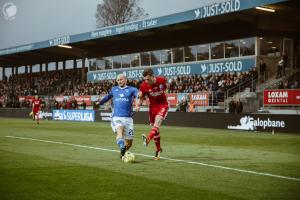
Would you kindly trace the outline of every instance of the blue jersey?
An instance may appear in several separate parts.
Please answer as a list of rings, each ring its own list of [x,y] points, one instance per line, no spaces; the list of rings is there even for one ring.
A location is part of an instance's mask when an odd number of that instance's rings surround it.
[[[106,102],[112,98],[113,98],[113,108],[114,106],[113,113],[112,117],[132,117],[133,115],[132,108],[132,104],[135,97],[137,97],[138,91],[138,89],[134,87],[128,86],[123,87],[125,88],[118,87],[120,86],[116,86],[112,88],[108,95],[107,95],[100,101],[100,105],[104,104]]]

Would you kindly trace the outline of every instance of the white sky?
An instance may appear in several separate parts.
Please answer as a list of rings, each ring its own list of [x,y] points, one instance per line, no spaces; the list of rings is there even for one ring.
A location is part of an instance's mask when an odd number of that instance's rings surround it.
[[[71,35],[91,31],[96,29],[96,21],[94,16],[96,12],[96,5],[102,0],[21,0],[0,0],[0,7],[1,11],[0,20],[0,49],[42,41],[65,35]],[[196,8],[222,0],[141,0],[140,5],[149,15],[149,18],[167,15]],[[11,2],[17,6],[17,13],[14,20],[6,20],[2,12],[3,6],[6,2]]]

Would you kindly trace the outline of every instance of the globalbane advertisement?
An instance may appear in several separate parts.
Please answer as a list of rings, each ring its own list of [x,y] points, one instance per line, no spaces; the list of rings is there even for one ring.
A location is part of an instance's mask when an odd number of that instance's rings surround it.
[[[259,129],[264,129],[262,130],[269,129],[273,129],[275,128],[280,129],[280,128],[282,129],[286,127],[286,122],[283,120],[276,120],[268,118],[262,118],[251,116],[244,116],[240,118],[240,124],[236,125],[228,125],[227,129],[240,130],[244,130],[253,131]]]
[[[94,122],[95,120],[95,114],[94,110],[53,110],[53,120],[71,121],[75,121],[90,122]]]

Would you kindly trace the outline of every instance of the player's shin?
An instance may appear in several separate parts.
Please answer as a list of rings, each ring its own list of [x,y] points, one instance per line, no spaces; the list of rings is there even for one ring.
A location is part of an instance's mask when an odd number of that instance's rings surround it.
[[[125,145],[124,140],[123,138],[118,138],[117,137],[116,142],[118,145],[120,149],[120,158],[121,158],[125,155],[126,149]]]
[[[120,149],[126,148],[125,147],[124,139],[122,138],[118,138],[117,137],[116,142]]]
[[[128,151],[132,145],[132,142],[133,140],[126,139],[125,141],[125,145],[126,151]]]
[[[154,126],[149,133],[147,138],[148,144],[150,140],[151,141],[153,139],[155,135],[159,134],[159,130],[158,127],[156,127]]]
[[[160,134],[158,131],[157,134],[154,135],[154,141],[156,148],[156,150],[157,152],[161,150],[160,139]]]

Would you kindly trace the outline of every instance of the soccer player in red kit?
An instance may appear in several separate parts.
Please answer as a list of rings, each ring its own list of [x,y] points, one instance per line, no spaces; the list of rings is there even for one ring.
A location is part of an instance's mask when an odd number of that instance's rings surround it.
[[[149,99],[149,118],[152,128],[148,135],[149,136],[143,135],[143,143],[147,146],[149,142],[153,139],[156,147],[156,150],[154,160],[160,160],[160,154],[162,150],[160,143],[160,133],[159,129],[167,115],[169,106],[168,105],[167,98],[165,94],[166,87],[166,81],[165,77],[159,76],[153,76],[153,70],[149,68],[144,70],[143,75],[144,80],[141,84],[139,90],[139,95],[138,93],[139,98],[136,104],[136,111],[139,111],[142,100],[147,96]]]
[[[38,125],[39,123],[39,112],[41,104],[41,100],[39,99],[37,95],[36,95],[33,101],[32,102],[32,108],[33,116],[37,123]]]

